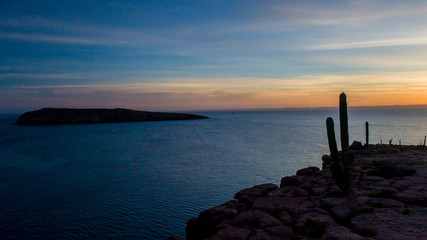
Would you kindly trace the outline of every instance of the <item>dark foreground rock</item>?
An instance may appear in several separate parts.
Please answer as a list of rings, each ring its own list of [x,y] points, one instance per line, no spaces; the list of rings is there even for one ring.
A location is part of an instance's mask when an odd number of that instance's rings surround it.
[[[328,157],[323,157],[324,164],[322,170],[316,167],[310,167],[299,170],[295,176],[289,176],[282,179],[280,187],[274,184],[263,184],[242,190],[235,194],[235,199],[202,212],[196,217],[187,222],[187,240],[240,239],[245,240],[282,239],[317,239],[322,240],[345,239],[376,239],[380,240],[399,239],[427,239],[427,150],[415,146],[371,145],[369,153],[357,154],[353,168],[355,184],[357,194],[356,201],[350,201],[335,184],[330,171]]]
[[[79,109],[57,108],[45,108],[38,110],[24,113],[14,124],[17,125],[44,125],[67,124],[96,123],[128,122],[149,121],[183,120],[204,119],[208,117],[193,114],[175,113],[154,112],[140,111],[116,108],[117,109]]]

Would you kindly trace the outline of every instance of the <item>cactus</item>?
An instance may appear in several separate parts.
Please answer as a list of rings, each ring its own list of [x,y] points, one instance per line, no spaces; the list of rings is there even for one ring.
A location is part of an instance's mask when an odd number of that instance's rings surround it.
[[[331,171],[334,179],[337,185],[344,193],[348,193],[351,199],[355,198],[353,178],[352,168],[352,164],[354,160],[355,155],[353,151],[349,151],[348,119],[347,112],[347,106],[346,97],[345,93],[340,93],[340,105],[339,109],[340,115],[340,128],[341,140],[342,154],[341,159],[339,155],[336,144],[333,119],[329,117],[326,122],[329,146],[331,153],[332,160],[331,167]]]
[[[347,104],[346,97],[345,93],[340,93],[340,106],[339,110],[340,114],[340,123],[341,139],[341,143],[343,158],[343,173],[347,186],[347,194],[348,192],[353,200],[355,198],[353,178],[352,168],[352,164],[354,160],[355,155],[353,151],[349,151],[349,142],[348,125]]]
[[[423,148],[425,148],[427,139],[427,135],[426,137],[425,135],[424,140]]]
[[[349,145],[348,125],[347,106],[346,96],[345,93],[341,93],[339,97],[339,104],[340,124],[341,144],[342,151],[348,151]]]
[[[335,139],[334,122],[332,118],[328,117],[326,121],[327,132],[329,147],[331,153],[332,161],[330,166],[331,170],[334,180],[339,188],[344,192],[346,192],[348,188],[345,179],[344,180],[343,170],[340,163],[336,140]]]
[[[367,122],[366,121],[365,126],[366,142],[366,148],[368,151],[369,145],[369,123]]]
[[[333,160],[334,161],[338,161],[338,155],[337,144],[335,139],[334,122],[332,118],[330,117],[328,117],[326,121],[327,132],[329,147],[331,152],[331,156]]]

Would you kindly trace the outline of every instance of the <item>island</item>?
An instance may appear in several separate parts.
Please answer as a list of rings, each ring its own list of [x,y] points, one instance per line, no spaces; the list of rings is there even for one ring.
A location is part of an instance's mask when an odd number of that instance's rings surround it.
[[[139,111],[119,108],[111,109],[82,109],[60,108],[43,108],[43,109],[27,112],[21,115],[18,120],[13,124],[18,125],[47,125],[70,124],[102,123],[127,122],[152,121],[184,120],[207,119],[208,117],[199,115],[182,113],[151,112],[147,111]]]

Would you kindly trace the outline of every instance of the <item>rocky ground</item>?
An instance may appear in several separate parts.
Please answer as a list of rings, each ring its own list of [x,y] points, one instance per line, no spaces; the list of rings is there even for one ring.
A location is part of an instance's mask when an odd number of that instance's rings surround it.
[[[336,185],[329,170],[330,156],[322,156],[324,162],[322,171],[316,167],[309,167],[298,170],[295,176],[282,177],[280,186],[273,184],[263,184],[239,191],[235,195],[235,199],[202,212],[197,217],[187,221],[187,240],[204,239],[214,240],[221,239],[245,240],[278,239],[383,239],[427,239],[427,149],[415,146],[379,145],[371,145],[369,151],[358,151],[353,166],[355,187],[357,195],[356,200],[350,201]],[[176,236],[168,239],[181,239]]]

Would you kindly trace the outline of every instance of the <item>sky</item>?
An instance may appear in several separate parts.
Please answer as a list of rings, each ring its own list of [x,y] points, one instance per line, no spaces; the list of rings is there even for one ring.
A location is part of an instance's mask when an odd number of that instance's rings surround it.
[[[152,111],[185,111],[206,110],[337,106],[339,93],[346,92],[350,106],[400,105],[427,104],[427,1],[371,1],[363,0],[345,1],[207,0],[192,1],[154,0],[150,1],[66,0],[0,0],[0,113],[19,113],[44,107],[111,108],[119,107]]]

